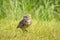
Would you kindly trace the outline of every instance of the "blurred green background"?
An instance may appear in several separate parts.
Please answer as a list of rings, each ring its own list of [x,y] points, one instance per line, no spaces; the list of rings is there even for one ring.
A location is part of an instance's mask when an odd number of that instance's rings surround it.
[[[60,40],[60,0],[0,0],[0,40]],[[32,15],[32,24],[28,29],[27,27],[28,32],[26,33],[24,33],[20,30],[22,29],[18,29],[16,28],[18,24],[22,18],[25,13],[28,13]]]
[[[20,20],[23,14],[28,13],[30,13],[32,16],[32,18],[42,20],[50,20],[55,19],[60,21],[60,0],[0,0],[0,19],[7,19]]]

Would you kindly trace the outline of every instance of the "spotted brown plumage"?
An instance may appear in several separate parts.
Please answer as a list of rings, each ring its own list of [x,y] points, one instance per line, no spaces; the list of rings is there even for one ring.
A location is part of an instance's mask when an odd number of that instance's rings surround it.
[[[21,28],[23,32],[24,31],[28,31],[25,29],[30,26],[32,22],[31,19],[31,15],[29,14],[25,14],[23,17],[23,18],[19,23],[17,27],[17,28]]]

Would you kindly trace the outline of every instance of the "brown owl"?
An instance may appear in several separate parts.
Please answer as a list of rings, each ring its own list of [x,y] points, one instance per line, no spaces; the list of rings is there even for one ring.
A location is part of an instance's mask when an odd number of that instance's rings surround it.
[[[21,28],[23,32],[24,31],[28,31],[25,29],[30,26],[32,22],[31,19],[31,15],[29,14],[25,14],[23,17],[23,18],[19,23],[17,27],[17,28]]]

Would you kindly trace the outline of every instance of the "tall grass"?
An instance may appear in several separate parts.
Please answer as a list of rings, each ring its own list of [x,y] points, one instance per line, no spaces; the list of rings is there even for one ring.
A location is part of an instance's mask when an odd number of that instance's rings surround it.
[[[0,10],[1,8],[0,14],[0,18],[5,18],[12,19],[16,20],[21,18],[23,14],[28,13],[30,13],[32,16],[32,18],[37,19],[38,19],[42,20],[40,19],[45,20],[49,20],[57,18],[60,19],[60,10],[59,12],[60,6],[60,1],[58,0],[0,0]]]
[[[60,0],[0,0],[0,40],[60,40]],[[19,22],[22,18],[25,13],[28,13],[32,15],[32,22],[31,26],[27,28],[28,32],[24,33],[23,33],[21,29],[18,29],[16,28]]]
[[[0,40],[60,40],[60,22],[57,22],[54,20],[46,22],[48,21],[38,21],[37,23],[37,20],[32,20],[32,25],[31,26],[27,28],[28,32],[24,32],[24,34],[21,29],[17,29],[16,27],[17,27],[19,21],[9,20],[0,20]]]

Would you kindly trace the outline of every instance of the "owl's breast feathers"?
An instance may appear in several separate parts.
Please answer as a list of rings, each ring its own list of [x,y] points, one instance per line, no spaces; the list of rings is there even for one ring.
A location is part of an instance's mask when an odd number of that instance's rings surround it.
[[[20,21],[20,22],[18,26],[18,28],[21,28],[30,26],[31,22],[31,20],[24,20]]]

